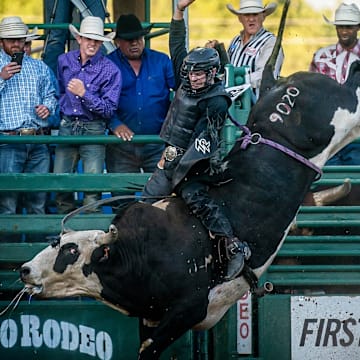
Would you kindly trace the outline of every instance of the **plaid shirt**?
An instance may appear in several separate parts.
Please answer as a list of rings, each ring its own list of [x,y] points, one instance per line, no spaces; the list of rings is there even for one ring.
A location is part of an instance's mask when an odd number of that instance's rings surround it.
[[[50,70],[46,64],[39,60],[34,59],[26,55],[24,55],[21,71],[8,80],[4,80],[0,78],[0,130],[13,130],[21,128],[37,128],[49,126],[47,119],[42,119],[37,116],[35,110],[35,106],[40,105],[45,105],[53,116],[57,105],[56,92],[50,76]],[[0,67],[1,69],[11,61],[10,56],[0,49]]]
[[[117,108],[122,85],[122,79],[121,72],[114,63],[102,55],[100,50],[83,64],[82,64],[79,50],[73,50],[59,56],[58,61],[58,68],[57,75],[59,84],[60,96],[60,114],[68,116],[77,116],[82,120],[87,121],[111,118]],[[74,78],[80,79],[83,82],[86,89],[84,96],[80,97],[71,93],[67,88],[68,83]]]
[[[350,67],[352,63],[360,58],[360,40],[358,40],[356,45],[349,51],[345,49],[338,43],[335,45],[331,45],[327,47],[319,49],[314,55],[312,61],[310,65],[309,71],[316,72],[326,75],[341,84],[345,82],[348,76]]]

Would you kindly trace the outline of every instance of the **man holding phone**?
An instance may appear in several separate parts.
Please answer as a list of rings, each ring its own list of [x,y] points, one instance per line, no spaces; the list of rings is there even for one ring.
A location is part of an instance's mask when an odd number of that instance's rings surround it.
[[[20,17],[14,16],[3,18],[0,23],[0,43],[1,47],[0,54],[0,136],[27,135],[37,135],[43,133],[43,128],[48,126],[47,118],[55,112],[57,103],[54,86],[51,81],[49,68],[42,61],[34,59],[24,53],[25,40],[37,38],[37,30],[30,33]],[[48,173],[50,161],[48,146],[44,144],[2,144],[0,139],[0,173]],[[46,193],[24,193],[23,203],[27,213],[40,214],[45,212]],[[18,200],[16,193],[0,193],[0,214],[15,214]]]

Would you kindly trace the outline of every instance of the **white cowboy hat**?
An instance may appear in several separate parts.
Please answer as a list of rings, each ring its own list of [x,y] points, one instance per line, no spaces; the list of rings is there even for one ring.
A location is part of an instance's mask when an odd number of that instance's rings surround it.
[[[357,5],[353,3],[351,4],[347,4],[343,3],[336,9],[335,14],[335,21],[332,22],[323,15],[324,20],[328,23],[334,25],[349,25],[347,26],[355,25],[359,25],[360,23],[360,11]]]
[[[29,32],[28,26],[24,23],[20,17],[16,16],[12,16],[10,17],[6,17],[1,20],[0,25],[0,38],[3,39],[11,38],[16,39],[24,38],[29,39],[28,41],[36,39],[40,37],[37,33],[38,29],[35,27],[32,32]]]
[[[88,16],[82,20],[80,27],[80,31],[77,30],[76,27],[70,24],[69,29],[73,36],[75,37],[79,36],[101,41],[105,41],[107,42],[112,40],[115,36],[115,32],[112,32],[104,36],[104,25],[103,21],[100,17]]]
[[[275,3],[270,3],[268,4],[264,7],[262,3],[262,0],[240,0],[239,10],[235,10],[231,4],[227,4],[226,6],[229,11],[236,15],[243,14],[255,14],[263,12],[264,12],[266,17],[271,14],[276,10],[277,4]]]

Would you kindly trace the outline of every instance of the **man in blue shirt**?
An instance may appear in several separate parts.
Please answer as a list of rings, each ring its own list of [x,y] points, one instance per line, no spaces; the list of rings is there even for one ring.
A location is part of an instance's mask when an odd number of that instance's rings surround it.
[[[121,15],[117,22],[115,41],[118,49],[107,56],[120,68],[122,75],[122,89],[117,111],[110,124],[110,129],[113,134],[127,143],[112,144],[107,146],[106,162],[108,172],[116,173],[125,172],[153,172],[162,154],[164,148],[163,144],[139,144],[131,143],[134,134],[139,135],[154,135],[159,133],[170,104],[170,90],[175,87],[175,82],[171,60],[166,54],[145,48],[144,36],[150,31],[150,27],[144,29],[136,16],[132,14]]]

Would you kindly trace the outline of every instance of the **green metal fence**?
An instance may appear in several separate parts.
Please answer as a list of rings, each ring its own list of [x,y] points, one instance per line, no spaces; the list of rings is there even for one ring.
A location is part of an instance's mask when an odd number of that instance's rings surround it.
[[[214,329],[199,333],[190,331],[180,339],[163,355],[161,359],[198,360],[217,360],[238,358],[247,359],[292,359],[295,355],[291,338],[294,324],[292,312],[299,295],[311,302],[320,292],[322,296],[349,295],[356,298],[360,284],[360,236],[349,234],[334,235],[332,229],[341,226],[357,229],[360,225],[359,206],[333,207],[308,207],[302,206],[297,219],[298,227],[329,228],[330,234],[311,236],[288,236],[274,263],[260,279],[260,283],[271,283],[275,289],[272,293],[260,299],[253,298],[251,351],[245,354],[239,354],[238,333],[239,314],[235,305]],[[0,358],[31,359],[62,359],[66,356],[70,359],[135,359],[138,346],[136,322],[93,300],[80,298],[70,300],[52,301],[33,300],[29,303],[22,301],[17,309],[0,316]],[[59,234],[62,216],[55,214],[41,215],[0,215],[0,301],[0,308],[5,308],[9,301],[21,288],[17,271],[20,265],[48,245],[45,241],[37,242],[7,242],[8,235],[20,235]],[[94,191],[132,193],[127,187],[135,183],[143,185],[150,174],[0,174],[0,192],[9,191]],[[0,142],[5,143],[44,143],[48,144],[63,143],[116,143],[122,141],[112,136],[89,137],[17,136],[2,136]],[[346,178],[350,178],[353,184],[360,184],[360,166],[345,167],[326,167],[322,178],[313,185],[338,185]],[[69,226],[74,229],[108,229],[112,214],[83,214],[70,220]],[[245,122],[249,111],[247,93],[231,108],[238,121]],[[229,123],[224,135],[227,150],[238,135],[238,130]],[[162,141],[156,136],[135,136],[133,142],[157,142]]]

